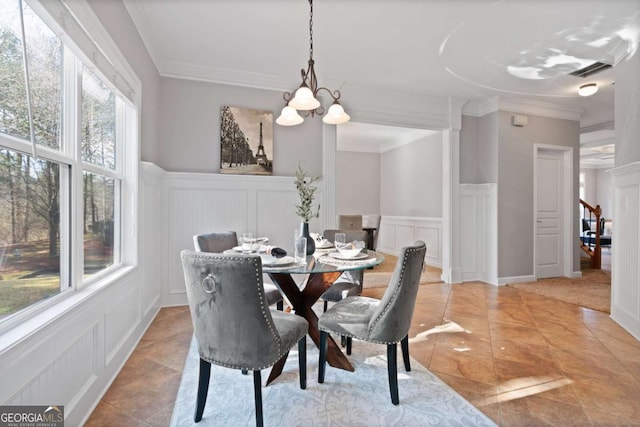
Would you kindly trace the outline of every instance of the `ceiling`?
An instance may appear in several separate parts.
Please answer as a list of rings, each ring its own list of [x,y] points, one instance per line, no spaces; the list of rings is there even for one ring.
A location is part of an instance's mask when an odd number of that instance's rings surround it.
[[[579,111],[582,129],[595,129],[614,120],[614,70],[610,69],[586,78],[567,75],[598,60],[616,66],[637,51],[640,36],[640,0],[431,0],[315,0],[313,23],[314,57],[320,86],[342,90],[341,102],[349,112],[349,90],[394,91],[401,93],[460,97],[474,102],[497,96],[524,98]],[[300,68],[306,68],[309,52],[309,6],[306,0],[123,0],[161,75],[254,87],[292,91],[299,85]],[[598,83],[600,90],[593,97],[579,97],[576,92],[581,83]]]

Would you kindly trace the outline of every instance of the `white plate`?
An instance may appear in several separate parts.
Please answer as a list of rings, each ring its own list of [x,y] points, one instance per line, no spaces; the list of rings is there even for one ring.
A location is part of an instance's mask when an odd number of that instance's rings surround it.
[[[315,246],[317,249],[326,249],[333,248],[334,246],[332,243],[327,241],[319,244],[317,242]]]
[[[258,252],[265,253],[267,249],[267,246],[263,245],[261,245]],[[236,252],[242,252],[242,246],[238,246],[231,248]]]
[[[292,265],[296,263],[293,257],[287,256],[281,258],[277,258],[270,256],[262,256],[263,267],[282,267]]]
[[[342,255],[341,253],[336,251],[337,252],[332,252],[328,254],[330,256],[337,259],[346,260],[355,260],[364,259],[368,257],[368,254],[364,253],[360,253],[355,255],[355,256],[350,257]]]

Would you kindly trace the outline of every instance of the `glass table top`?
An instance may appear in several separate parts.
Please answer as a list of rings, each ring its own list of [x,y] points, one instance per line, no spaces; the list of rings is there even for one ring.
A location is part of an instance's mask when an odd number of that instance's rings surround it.
[[[384,261],[384,254],[369,250],[362,252],[359,258],[353,259],[341,259],[334,251],[318,250],[312,255],[306,256],[306,262],[297,264],[292,256],[286,256],[280,259],[264,253],[245,254],[232,250],[228,250],[223,253],[244,256],[260,256],[262,259],[264,273],[271,273],[306,274],[356,270],[360,270],[378,265]]]

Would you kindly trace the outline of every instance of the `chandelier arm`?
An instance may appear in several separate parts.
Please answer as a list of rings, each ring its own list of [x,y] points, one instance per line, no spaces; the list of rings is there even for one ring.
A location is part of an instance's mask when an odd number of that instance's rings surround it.
[[[293,98],[293,93],[288,92],[284,92],[283,97],[283,98],[286,104],[287,103]]]
[[[339,90],[336,90],[332,91],[329,89],[325,87],[318,87],[314,92],[314,96],[322,90],[326,91],[331,97],[332,97],[333,101],[338,101],[340,98],[341,94]]]

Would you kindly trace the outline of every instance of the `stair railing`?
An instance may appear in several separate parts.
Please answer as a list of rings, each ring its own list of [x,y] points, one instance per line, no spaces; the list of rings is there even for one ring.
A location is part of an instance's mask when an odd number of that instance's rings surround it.
[[[601,229],[600,219],[602,212],[600,206],[593,207],[580,198],[580,203],[582,210],[582,226],[580,236],[581,234],[581,249],[591,257],[591,267],[595,269],[601,269],[601,245],[600,238],[602,230]],[[591,224],[596,223],[595,235],[591,229]]]

